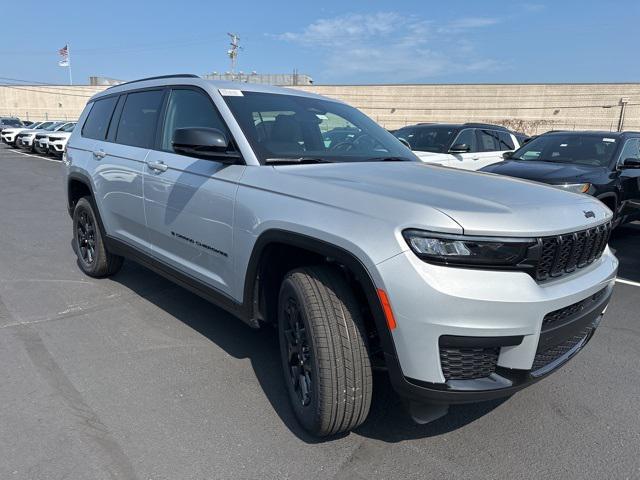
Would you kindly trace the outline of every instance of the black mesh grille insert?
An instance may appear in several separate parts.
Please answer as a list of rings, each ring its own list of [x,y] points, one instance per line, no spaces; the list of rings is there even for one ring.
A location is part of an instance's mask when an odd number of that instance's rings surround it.
[[[486,348],[480,347],[446,347],[440,346],[440,354],[441,366],[445,380],[462,380],[475,379],[487,377],[495,371],[499,353],[499,347],[490,347]]]
[[[590,334],[594,327],[590,326],[582,330],[582,331],[559,344],[537,352],[532,367],[532,372],[538,370],[544,367],[550,363],[556,360],[568,352],[581,342],[586,337]]]
[[[542,330],[543,332],[561,323],[565,320],[578,314],[595,303],[602,299],[603,295],[605,294],[606,288],[604,288],[591,296],[583,300],[563,308],[551,312],[546,315],[543,320]]]
[[[541,252],[535,271],[536,280],[541,281],[560,276],[573,271],[577,268],[582,268],[590,264],[601,256],[607,244],[611,230],[611,224],[607,223],[590,229],[570,234],[561,235],[554,237],[545,237],[541,239]]]

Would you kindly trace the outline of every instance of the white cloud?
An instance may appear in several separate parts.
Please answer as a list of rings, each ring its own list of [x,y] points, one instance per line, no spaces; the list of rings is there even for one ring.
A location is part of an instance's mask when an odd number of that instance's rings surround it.
[[[461,18],[439,26],[432,21],[415,16],[404,16],[394,12],[379,12],[368,14],[348,14],[332,18],[319,19],[298,32],[289,32],[278,34],[272,37],[318,51],[323,59],[323,77],[345,81],[356,79],[361,80],[369,76],[375,81],[392,82],[418,81],[447,73],[494,70],[500,67],[499,62],[490,58],[484,58],[477,53],[472,42],[464,37],[465,32],[494,25],[500,21],[494,18],[476,17]]]

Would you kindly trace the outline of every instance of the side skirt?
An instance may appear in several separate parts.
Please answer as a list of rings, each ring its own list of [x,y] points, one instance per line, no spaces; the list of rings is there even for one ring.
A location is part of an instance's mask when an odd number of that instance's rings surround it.
[[[251,318],[250,309],[244,304],[236,301],[226,294],[179,270],[149,255],[114,237],[106,236],[105,241],[107,248],[110,252],[136,262],[208,301],[230,313],[243,321],[253,328],[259,328],[258,320]]]

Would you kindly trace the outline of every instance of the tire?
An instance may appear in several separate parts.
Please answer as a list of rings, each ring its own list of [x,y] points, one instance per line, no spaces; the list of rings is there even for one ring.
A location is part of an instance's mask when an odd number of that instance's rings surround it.
[[[281,356],[286,386],[296,417],[305,430],[316,436],[327,436],[351,430],[363,423],[369,412],[372,393],[372,375],[365,328],[357,300],[340,271],[329,266],[310,266],[291,271],[285,276],[280,289],[278,309],[278,321]]]
[[[104,243],[104,235],[97,220],[93,203],[89,197],[83,197],[76,203],[73,214],[73,245],[78,259],[78,263],[85,274],[98,278],[110,276],[118,272],[122,266],[123,258],[108,252]]]

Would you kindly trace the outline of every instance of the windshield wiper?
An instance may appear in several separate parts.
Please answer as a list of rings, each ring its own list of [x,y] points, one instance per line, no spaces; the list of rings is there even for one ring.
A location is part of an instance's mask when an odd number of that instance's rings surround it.
[[[265,159],[265,164],[300,164],[311,163],[309,164],[316,163],[332,163],[332,162],[322,158],[310,157],[301,157],[297,158],[271,158]]]
[[[368,161],[411,161],[411,160],[405,157],[398,157],[391,156],[387,157],[373,157],[368,159]]]

